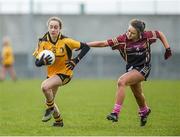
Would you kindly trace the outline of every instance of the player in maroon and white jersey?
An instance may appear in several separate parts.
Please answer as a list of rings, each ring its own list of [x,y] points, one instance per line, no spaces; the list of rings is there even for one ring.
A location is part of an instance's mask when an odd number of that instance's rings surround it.
[[[145,31],[145,24],[142,20],[134,19],[130,21],[129,26],[127,32],[115,38],[103,41],[97,41],[86,43],[91,47],[105,47],[109,46],[114,50],[118,50],[122,56],[125,61],[127,62],[126,69],[126,73],[121,76],[118,80],[117,85],[118,86],[116,95],[114,109],[113,107],[112,113],[110,113],[107,117],[108,120],[113,120],[111,121],[116,122],[118,121],[118,117],[122,107],[124,99],[125,99],[125,87],[129,85],[133,93],[137,103],[139,107],[140,123],[141,127],[145,125],[147,121],[147,117],[151,111],[147,104],[145,100],[145,97],[142,91],[141,82],[147,79],[151,69],[150,61],[151,59],[151,51],[150,46],[151,44],[156,42],[157,39],[160,39],[165,49],[165,51],[164,58],[167,59],[172,55],[170,47],[167,40],[165,36],[162,32],[158,31]]]

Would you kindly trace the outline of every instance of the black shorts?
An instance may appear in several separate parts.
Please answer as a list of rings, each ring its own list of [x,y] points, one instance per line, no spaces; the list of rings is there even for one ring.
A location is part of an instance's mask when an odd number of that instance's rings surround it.
[[[13,65],[11,64],[4,64],[3,66],[6,68],[9,68]]]
[[[150,64],[146,64],[141,66],[137,66],[133,67],[135,66],[126,67],[126,72],[128,72],[132,70],[133,69],[135,69],[142,74],[145,78],[146,81],[150,73],[151,67],[151,65]]]
[[[63,74],[59,73],[61,74],[56,74],[58,77],[59,75],[59,77],[62,81],[62,85],[64,85],[68,83],[69,81],[70,83],[71,77],[70,76]],[[48,76],[47,78],[49,78]]]
[[[69,81],[70,83],[71,77],[70,76],[63,74],[57,74],[55,75],[59,76],[62,81],[63,86],[64,85],[68,83]]]

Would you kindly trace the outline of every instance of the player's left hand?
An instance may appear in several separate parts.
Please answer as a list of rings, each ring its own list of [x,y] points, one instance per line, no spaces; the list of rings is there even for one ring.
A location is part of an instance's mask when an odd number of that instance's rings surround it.
[[[166,60],[172,56],[172,53],[170,48],[167,48],[164,54],[164,59]]]
[[[67,60],[65,63],[67,68],[71,70],[73,70],[77,63],[79,62],[78,59],[74,58],[75,59]]]

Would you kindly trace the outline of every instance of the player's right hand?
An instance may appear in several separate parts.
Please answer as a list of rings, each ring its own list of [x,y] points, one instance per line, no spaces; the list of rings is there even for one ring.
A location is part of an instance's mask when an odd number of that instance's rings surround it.
[[[43,54],[40,59],[36,59],[35,63],[37,67],[41,67],[43,65],[50,65],[52,61],[52,58],[49,54],[48,56],[44,58],[45,54]]]
[[[172,53],[170,48],[167,48],[164,54],[164,59],[166,60],[172,56]]]
[[[36,59],[36,66],[40,66],[39,67],[43,65],[45,65],[44,58],[45,54],[43,54],[40,59]]]
[[[50,65],[52,61],[52,58],[49,54],[48,56],[44,58],[44,64],[46,65]]]

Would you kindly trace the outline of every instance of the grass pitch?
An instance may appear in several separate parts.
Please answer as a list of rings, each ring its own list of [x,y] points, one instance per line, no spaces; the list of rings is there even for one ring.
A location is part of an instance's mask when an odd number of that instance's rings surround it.
[[[129,88],[126,91],[126,97],[118,123],[113,123],[105,119],[106,115],[110,113],[114,104],[114,98],[116,90],[116,80],[79,80],[73,79],[69,84],[59,89],[58,93],[55,100],[60,108],[64,121],[64,128],[55,128],[51,126],[53,119],[46,123],[40,122],[45,108],[43,95],[40,90],[41,80],[20,80],[15,83],[8,81],[0,82],[0,136],[22,136],[20,135],[28,136],[49,136],[47,135],[56,136],[67,136],[71,135],[82,136],[90,135],[97,136],[129,136],[127,135],[136,136],[155,136],[163,135],[170,136],[175,136],[180,135],[180,81],[149,81],[143,83],[144,92],[147,101],[152,110],[146,126],[141,128],[139,125],[139,118],[137,114],[137,106],[134,98]]]

